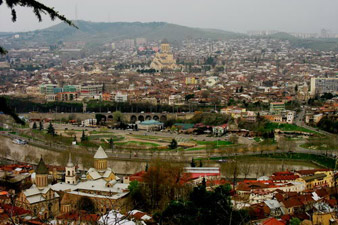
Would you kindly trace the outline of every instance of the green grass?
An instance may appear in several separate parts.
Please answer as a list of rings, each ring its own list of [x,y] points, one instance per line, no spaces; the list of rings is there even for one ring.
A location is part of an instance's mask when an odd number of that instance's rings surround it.
[[[264,128],[265,128],[266,131],[272,131],[276,129],[279,129],[283,131],[297,131],[311,133],[317,133],[317,132],[304,128],[305,127],[300,127],[296,125],[292,124],[287,124],[271,123],[267,123]]]
[[[0,131],[7,131],[10,130],[2,127],[1,128],[0,126]]]
[[[257,142],[260,142],[261,140],[261,138],[257,137],[256,137],[253,139]]]
[[[96,134],[109,133],[113,133],[108,131],[109,130],[105,131],[100,131],[92,130],[94,131],[89,131],[90,134]]]
[[[114,144],[118,146],[130,145],[134,145],[147,146],[156,147],[160,146],[159,144],[146,142],[130,141],[126,142],[118,142]]]
[[[185,149],[185,151],[189,151],[200,150],[205,150],[205,147],[191,147],[193,148],[189,148]]]
[[[197,144],[202,145],[206,145],[225,146],[232,145],[233,143],[229,141],[197,141],[196,140]]]
[[[316,163],[322,166],[327,168],[334,169],[335,167],[335,163],[336,163],[335,159],[321,155],[310,154],[302,153],[271,153],[271,154],[251,155],[240,156],[236,156],[237,159],[243,159],[247,160],[251,158],[259,159],[257,158],[260,158],[262,162],[263,161],[268,158],[273,159],[280,159],[291,160],[297,161],[295,160],[304,161],[311,161]],[[222,158],[226,158],[228,157],[216,157],[211,159],[215,160],[222,159]],[[234,157],[230,157],[228,158],[233,158]]]
[[[308,149],[319,150],[324,150],[322,151],[331,150],[338,150],[338,146],[330,146],[325,144],[317,143],[306,143],[301,145],[300,146],[300,147]]]
[[[125,138],[121,136],[107,135],[93,135],[88,137],[90,141],[91,140],[98,140],[104,138],[108,138],[109,140],[112,136],[114,142],[115,141],[121,141],[125,139]]]
[[[148,140],[161,141],[166,141],[170,142],[172,139],[173,138],[164,137],[156,136],[140,135],[129,135],[131,136],[138,139]]]

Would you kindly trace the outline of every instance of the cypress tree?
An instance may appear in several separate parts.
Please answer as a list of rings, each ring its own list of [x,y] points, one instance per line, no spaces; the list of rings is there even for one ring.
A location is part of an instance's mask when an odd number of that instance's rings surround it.
[[[55,130],[51,122],[50,123],[47,129],[47,133],[53,136],[55,136]]]

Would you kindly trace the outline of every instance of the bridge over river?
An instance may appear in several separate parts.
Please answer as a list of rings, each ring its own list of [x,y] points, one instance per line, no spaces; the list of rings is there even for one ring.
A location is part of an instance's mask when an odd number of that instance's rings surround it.
[[[91,119],[95,118],[95,114],[100,114],[104,115],[107,121],[113,120],[113,113],[60,113],[23,113],[19,114],[19,115],[29,119],[38,119],[42,120],[45,119],[60,120],[64,119],[68,120],[71,119],[80,120]],[[130,123],[134,123],[137,121],[154,120],[158,121],[165,122],[170,119],[189,119],[193,117],[194,113],[157,113],[122,113],[126,121]]]

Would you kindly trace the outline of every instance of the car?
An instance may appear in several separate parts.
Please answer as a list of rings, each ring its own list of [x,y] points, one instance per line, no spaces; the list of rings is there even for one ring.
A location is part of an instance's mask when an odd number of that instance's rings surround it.
[[[27,141],[20,139],[15,139],[14,138],[13,143],[21,145],[23,145],[27,144]]]

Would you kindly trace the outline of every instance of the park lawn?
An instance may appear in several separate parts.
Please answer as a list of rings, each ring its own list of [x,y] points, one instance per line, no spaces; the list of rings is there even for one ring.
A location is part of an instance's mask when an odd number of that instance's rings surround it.
[[[325,150],[323,151],[330,150],[338,150],[338,146],[334,146],[334,147],[326,145],[327,144],[313,143],[306,143],[301,145],[300,146],[300,147],[308,149],[317,150]]]
[[[100,131],[92,130],[94,131],[89,131],[90,134],[103,134],[108,133],[112,133],[114,132],[109,132],[109,130],[98,130]]]
[[[185,151],[189,151],[200,150],[204,150],[207,148],[203,147],[191,147],[193,148],[189,148],[185,149]]]
[[[232,145],[233,143],[229,141],[196,141],[197,144],[202,145],[206,145],[225,146]]]
[[[91,140],[96,140],[104,138],[113,138],[113,141],[121,141],[125,139],[123,136],[107,135],[92,135],[88,137],[90,141]]]
[[[265,130],[268,131],[272,131],[276,129],[279,129],[283,131],[297,131],[311,133],[317,133],[317,132],[307,129],[303,127],[298,126],[293,124],[287,124],[271,123],[267,123],[265,127]]]
[[[316,163],[322,166],[327,168],[334,169],[336,161],[333,158],[327,157],[324,155],[320,155],[301,153],[269,153],[271,154],[252,155],[248,155],[236,156],[236,159],[240,159],[239,160],[243,159],[247,160],[251,158],[260,158],[262,162],[263,161],[267,159],[276,159],[281,160],[283,159],[289,161],[311,161]],[[224,158],[228,158],[226,157],[216,157],[210,159],[216,160]],[[228,157],[231,158],[235,158],[233,157]]]
[[[160,146],[159,144],[146,142],[130,141],[126,142],[119,142],[113,143],[118,146],[129,145],[134,145],[149,146],[156,147]]]
[[[162,141],[160,140],[164,141],[169,142],[173,139],[172,138],[164,137],[156,136],[140,135],[130,135],[130,136],[138,139],[149,140]]]

